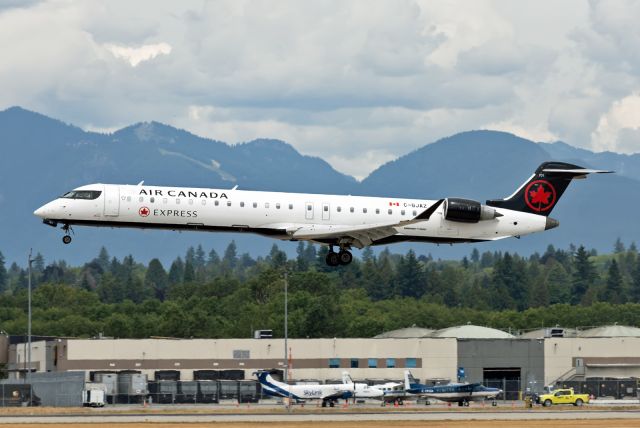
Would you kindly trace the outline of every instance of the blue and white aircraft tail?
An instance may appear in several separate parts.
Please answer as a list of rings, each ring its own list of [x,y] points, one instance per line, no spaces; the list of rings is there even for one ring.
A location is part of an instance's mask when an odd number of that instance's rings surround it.
[[[257,377],[261,385],[264,394],[272,396],[286,398],[300,402],[312,399],[322,400],[322,407],[326,407],[327,403],[332,408],[336,400],[351,398],[353,393],[353,388],[347,385],[342,384],[328,385],[291,385],[275,380],[267,370],[261,370],[254,373]]]
[[[456,402],[461,406],[468,406],[470,401],[482,401],[489,398],[494,400],[502,391],[502,389],[486,387],[479,383],[452,383],[445,385],[427,385],[418,383],[412,375],[410,371],[406,369],[405,374],[405,388],[408,393],[419,396],[429,398],[436,399],[447,402]]]

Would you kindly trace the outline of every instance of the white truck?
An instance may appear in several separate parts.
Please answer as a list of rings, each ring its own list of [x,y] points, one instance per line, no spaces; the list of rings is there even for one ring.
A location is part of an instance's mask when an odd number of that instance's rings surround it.
[[[83,406],[88,407],[104,407],[106,400],[106,385],[97,383],[86,383],[85,388],[82,393],[83,395]]]

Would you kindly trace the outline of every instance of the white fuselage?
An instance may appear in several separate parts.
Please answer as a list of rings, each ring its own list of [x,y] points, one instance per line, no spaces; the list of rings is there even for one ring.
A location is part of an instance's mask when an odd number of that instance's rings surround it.
[[[77,188],[75,192],[94,191],[95,199],[60,197],[36,210],[34,214],[51,224],[146,228],[159,228],[177,230],[234,231],[252,232],[286,240],[308,240],[332,245],[341,243],[325,237],[327,230],[372,227],[393,224],[392,234],[376,239],[374,234],[350,244],[356,247],[406,241],[416,241],[444,243],[494,240],[512,236],[518,236],[545,230],[546,217],[518,211],[499,209],[501,217],[470,223],[445,220],[442,205],[425,221],[409,222],[434,204],[434,200],[291,193],[218,189],[166,187],[134,185],[93,184]]]

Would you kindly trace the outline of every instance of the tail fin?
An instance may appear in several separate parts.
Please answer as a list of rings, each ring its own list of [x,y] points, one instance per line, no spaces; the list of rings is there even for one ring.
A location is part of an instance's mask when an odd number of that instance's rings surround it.
[[[353,380],[350,375],[349,372],[345,371],[343,372],[342,373],[342,378],[343,384],[347,384],[347,385],[355,383],[353,381]]]
[[[536,169],[535,173],[510,196],[504,199],[488,200],[486,204],[493,207],[513,210],[548,216],[572,180],[585,178],[589,173],[609,173],[614,171],[594,170],[563,162],[544,162]]]
[[[405,370],[405,390],[408,390],[412,388],[412,385],[416,385],[417,383],[410,370]]]

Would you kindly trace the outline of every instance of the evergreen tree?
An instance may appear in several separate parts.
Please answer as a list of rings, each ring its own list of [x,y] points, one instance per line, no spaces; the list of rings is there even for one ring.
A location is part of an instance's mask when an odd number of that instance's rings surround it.
[[[297,256],[296,261],[296,269],[299,271],[305,271],[308,269],[309,265],[305,257],[305,244],[303,241],[299,241],[297,246],[296,249]]]
[[[181,258],[177,257],[172,263],[169,271],[168,280],[170,285],[182,284],[185,272],[185,267],[183,262]]]
[[[596,273],[595,274],[595,269],[584,246],[580,246],[575,254],[574,263],[574,269],[572,281],[572,291],[570,303],[574,304],[578,304],[582,302],[585,295],[590,288],[594,285]]]
[[[2,293],[6,290],[8,281],[7,272],[5,265],[5,260],[4,256],[1,251],[0,254],[0,293]]]
[[[549,295],[549,304],[565,304],[570,303],[571,297],[571,277],[562,265],[553,259],[550,259],[545,266],[546,274],[544,279]]]
[[[196,280],[196,276],[194,267],[192,263],[192,262],[188,261],[188,259],[185,263],[184,267],[184,271],[183,282],[186,283],[193,282]]]
[[[108,253],[108,252],[104,246],[102,246],[99,252],[99,256],[95,259],[96,263],[100,266],[101,270],[101,272],[105,272],[108,270],[110,262],[110,257]]]
[[[471,261],[475,264],[479,263],[480,259],[480,254],[478,249],[474,247],[471,253]]]
[[[276,269],[284,268],[287,262],[287,258],[286,253],[280,250],[276,244],[273,244],[269,255],[267,259],[271,266]]]
[[[631,281],[629,293],[629,297],[632,302],[636,303],[640,303],[640,256],[636,260],[635,268],[632,270],[631,277]]]
[[[33,272],[37,274],[41,274],[44,270],[45,266],[45,261],[43,255],[39,252],[38,252],[32,261],[32,268]]]
[[[203,268],[205,265],[205,253],[203,249],[202,245],[199,244],[196,249],[195,251],[194,262],[194,266],[196,269]]]
[[[406,256],[401,257],[396,271],[395,288],[400,296],[417,298],[422,296],[425,291],[425,281],[424,272],[420,263],[419,263],[413,250],[409,250]]]
[[[236,242],[232,240],[230,244],[227,247],[224,254],[222,262],[222,268],[225,273],[229,273],[235,269],[237,262],[237,248],[235,243]]]
[[[149,263],[145,276],[144,284],[146,289],[153,290],[154,295],[158,300],[163,301],[165,300],[166,294],[168,288],[169,282],[168,276],[161,263],[157,258],[153,258]]]
[[[614,258],[610,264],[608,271],[605,289],[604,293],[605,301],[616,304],[620,304],[626,301],[623,288],[623,280],[618,267],[618,264]]]
[[[619,254],[625,252],[625,247],[623,243],[620,238],[621,237],[618,237],[615,242],[614,247],[614,252],[615,254]]]

